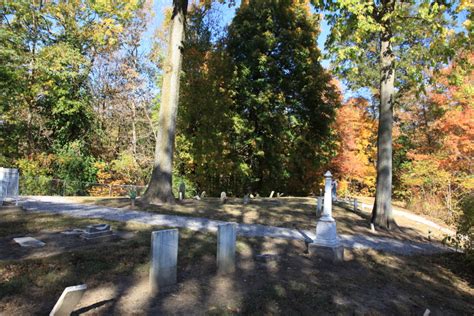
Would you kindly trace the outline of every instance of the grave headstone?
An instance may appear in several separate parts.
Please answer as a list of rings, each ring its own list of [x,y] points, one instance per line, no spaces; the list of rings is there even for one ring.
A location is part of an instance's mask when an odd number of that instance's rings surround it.
[[[248,196],[252,199],[255,197],[253,196],[255,195],[251,194]]]
[[[22,247],[35,248],[42,247],[46,245],[45,243],[39,240],[32,237],[20,237],[12,239]]]
[[[217,255],[217,265],[219,274],[231,273],[235,271],[235,262],[236,240],[236,232],[237,224],[233,223],[226,223],[218,226]]]
[[[275,192],[276,191],[271,191],[271,194],[270,192],[269,198],[273,198],[273,196]]]
[[[51,311],[49,315],[52,316],[69,316],[73,312],[76,305],[78,304],[87,288],[86,284],[81,284],[83,285],[72,286],[65,288],[60,297]]]
[[[185,182],[181,182],[179,186],[179,200],[184,200],[185,198],[185,193],[186,187],[184,183]]]
[[[227,196],[225,192],[221,192],[220,197],[220,201],[222,204],[226,203],[227,199]]]
[[[245,194],[243,198],[243,204],[246,205],[250,202],[250,198],[248,194]]]
[[[205,198],[206,194],[206,191],[202,191],[201,196],[201,198]]]
[[[337,189],[338,185],[337,180],[334,179],[331,184],[332,195],[332,199],[333,201],[337,201]]]
[[[318,197],[317,198],[317,206],[316,213],[317,211],[317,216],[320,216],[322,212],[323,204],[323,198],[324,197],[320,196]]]
[[[19,187],[19,174],[18,169],[12,168],[6,168],[0,167],[0,205],[2,205],[4,200],[10,199],[15,200],[15,204],[18,205]]]
[[[176,284],[177,280],[177,268],[178,242],[179,234],[178,229],[168,229],[170,230],[153,231],[151,237],[151,260],[149,280],[151,293],[156,293],[163,290],[168,286]]]

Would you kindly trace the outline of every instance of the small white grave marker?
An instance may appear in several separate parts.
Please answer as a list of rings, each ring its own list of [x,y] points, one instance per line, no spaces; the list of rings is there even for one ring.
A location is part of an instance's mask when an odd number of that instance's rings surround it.
[[[178,229],[169,229],[167,230],[153,231],[151,237],[151,258],[150,273],[149,277],[151,292],[156,293],[166,287],[175,284],[177,281],[177,268],[178,242],[179,234]]]
[[[69,316],[73,312],[76,305],[78,304],[87,288],[86,283],[81,285],[73,286],[65,288],[65,289],[56,303],[49,315],[52,316]]]
[[[223,205],[227,200],[227,196],[225,192],[221,192],[220,199],[220,201]]]
[[[236,231],[237,223],[227,223],[218,226],[218,234],[217,259],[218,273],[222,274],[227,273],[231,273],[235,271],[235,262],[236,240]]]
[[[0,167],[0,205],[2,205],[4,200],[9,199],[15,200],[15,204],[18,205],[19,187],[19,174],[18,169],[12,168],[6,168]]]

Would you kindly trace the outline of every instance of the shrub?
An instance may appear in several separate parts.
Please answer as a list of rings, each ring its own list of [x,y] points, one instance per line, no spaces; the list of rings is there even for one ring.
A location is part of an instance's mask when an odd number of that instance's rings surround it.
[[[469,194],[462,200],[461,204],[461,212],[459,215],[457,224],[456,235],[452,237],[447,237],[446,241],[453,246],[464,251],[467,262],[470,266],[474,268],[474,194]]]
[[[143,184],[143,171],[137,162],[134,156],[130,153],[125,151],[125,152],[120,153],[119,158],[111,162],[110,168],[113,173],[113,178],[116,180],[121,180],[122,183],[127,184]]]
[[[33,155],[27,158],[19,159],[15,161],[20,173],[20,179],[19,183],[21,195],[49,195],[60,194],[61,187],[61,183],[52,180],[52,163],[55,159],[55,155],[42,153],[41,154]]]
[[[97,169],[95,165],[95,158],[87,154],[81,141],[75,141],[63,147],[57,149],[57,158],[54,164],[54,172],[55,176],[65,181],[64,188],[64,195],[83,195],[87,194],[88,184],[96,182]]]

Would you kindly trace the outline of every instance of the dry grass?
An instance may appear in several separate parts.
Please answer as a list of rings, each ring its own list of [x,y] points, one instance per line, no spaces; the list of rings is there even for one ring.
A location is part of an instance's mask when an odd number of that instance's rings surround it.
[[[234,275],[216,276],[215,257],[216,235],[180,229],[178,279],[178,284],[156,297],[149,297],[147,281],[151,230],[160,228],[143,225],[130,226],[111,222],[115,229],[132,231],[136,235],[131,239],[95,244],[87,248],[70,249],[59,254],[42,258],[15,260],[0,260],[0,315],[47,314],[65,287],[85,282],[89,287],[76,312],[96,315],[165,314],[376,314],[422,314],[427,307],[433,314],[446,315],[471,314],[474,307],[473,271],[466,271],[458,254],[431,256],[396,256],[373,251],[347,251],[345,263],[334,264],[317,256],[311,257],[304,253],[304,242],[264,238],[238,238],[238,254],[237,271]],[[0,210],[0,243],[18,234],[34,236],[45,231],[52,232],[72,227],[80,227],[97,221],[17,211]],[[260,254],[275,254],[274,260],[263,262],[254,259]]]

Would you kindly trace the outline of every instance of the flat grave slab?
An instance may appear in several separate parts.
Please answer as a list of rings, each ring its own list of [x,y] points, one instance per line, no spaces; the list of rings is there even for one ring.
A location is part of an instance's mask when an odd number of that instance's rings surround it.
[[[35,248],[42,247],[46,245],[45,243],[39,240],[32,237],[20,237],[12,239],[22,247],[30,247]]]

